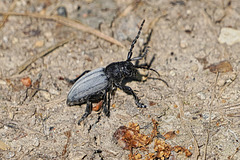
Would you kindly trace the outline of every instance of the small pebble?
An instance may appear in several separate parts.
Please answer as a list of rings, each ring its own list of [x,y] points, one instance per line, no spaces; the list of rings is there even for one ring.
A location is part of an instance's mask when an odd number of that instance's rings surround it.
[[[57,8],[57,12],[59,16],[67,17],[67,11],[65,7],[62,6]]]
[[[7,84],[6,81],[0,79],[0,85],[6,85]]]
[[[197,72],[199,68],[197,64],[196,64],[192,66],[191,65],[191,69],[193,72]]]
[[[38,138],[37,137],[33,139],[33,145],[37,147],[38,147],[40,143]]]
[[[183,39],[180,43],[180,47],[184,49],[185,48],[188,46],[187,42],[184,40]]]
[[[59,95],[60,94],[59,91],[56,90],[52,88],[50,88],[49,91],[49,93],[55,95]]]
[[[190,10],[188,10],[186,11],[187,15],[189,15],[193,12]]]
[[[219,42],[222,43],[226,43],[228,45],[232,45],[236,43],[239,43],[240,41],[240,30],[238,30],[231,28],[222,28],[221,31],[220,35],[218,39]]]
[[[175,76],[176,75],[175,71],[171,70],[170,73],[171,76]]]
[[[3,38],[3,42],[6,43],[8,42],[8,37],[4,36]]]
[[[10,159],[14,157],[15,155],[15,153],[13,152],[8,152],[6,156],[6,159]]]
[[[226,83],[224,79],[219,79],[217,82],[218,87],[219,86],[222,86]]]
[[[205,120],[209,120],[209,118],[210,114],[208,113],[203,113],[202,115]],[[216,117],[216,115],[215,114],[211,114],[211,119],[217,118]]]
[[[52,32],[45,32],[44,35],[47,39],[48,38],[52,37]]]
[[[43,46],[44,45],[44,41],[43,40],[39,40],[41,41],[37,41],[35,44],[35,47],[39,47],[38,48]]]
[[[201,100],[205,100],[206,99],[206,95],[204,93],[200,92],[198,94],[197,92],[197,97],[201,99]]]
[[[18,43],[18,40],[15,36],[12,40],[13,45],[14,44]]]
[[[51,98],[51,97],[50,93],[46,92],[41,92],[41,94],[45,99],[50,100]]]
[[[190,25],[186,25],[185,28],[185,32],[189,32],[192,31],[192,27]]]

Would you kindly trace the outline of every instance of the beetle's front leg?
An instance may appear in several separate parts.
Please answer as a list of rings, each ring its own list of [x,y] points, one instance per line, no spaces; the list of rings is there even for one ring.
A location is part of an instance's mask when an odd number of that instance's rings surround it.
[[[92,103],[89,101],[87,101],[87,105],[85,111],[85,112],[79,121],[78,120],[78,124],[79,126],[81,122],[90,114],[91,114],[92,108]]]
[[[134,92],[129,86],[118,85],[116,86],[125,92],[125,93],[133,95],[133,96],[135,100],[135,104],[140,108],[144,108],[148,107],[144,104],[139,102],[139,99]]]
[[[72,80],[68,79],[69,78],[64,78],[68,83],[73,84],[80,78],[87,73],[91,71],[89,70],[85,70],[87,71],[84,71],[81,75],[76,78]]]

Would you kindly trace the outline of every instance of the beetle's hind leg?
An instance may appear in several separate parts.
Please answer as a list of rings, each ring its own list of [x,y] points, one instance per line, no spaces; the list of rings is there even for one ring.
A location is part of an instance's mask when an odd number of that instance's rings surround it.
[[[85,112],[79,121],[78,120],[78,124],[79,126],[81,122],[90,114],[91,114],[92,108],[92,103],[89,101],[87,101],[87,105],[85,111]]]
[[[104,97],[103,100],[104,101],[103,104],[103,110],[104,114],[108,117],[110,116],[110,92],[105,91]]]
[[[64,78],[68,83],[73,84],[80,78],[87,73],[91,71],[89,70],[85,70],[87,71],[84,71],[81,75],[76,78],[72,80],[67,78]]]

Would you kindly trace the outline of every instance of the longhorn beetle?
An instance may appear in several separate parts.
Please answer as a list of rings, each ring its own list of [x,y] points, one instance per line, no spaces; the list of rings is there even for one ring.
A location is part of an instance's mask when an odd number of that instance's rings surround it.
[[[146,108],[146,104],[140,103],[139,99],[131,88],[122,84],[123,79],[136,77],[137,72],[137,68],[143,68],[154,71],[159,75],[157,71],[149,67],[143,66],[139,66],[133,65],[132,61],[140,60],[145,57],[148,51],[147,47],[142,51],[144,52],[142,56],[132,58],[132,51],[134,46],[138,39],[145,21],[144,19],[136,36],[132,43],[130,49],[128,53],[126,61],[114,62],[110,64],[104,68],[99,68],[91,71],[89,70],[83,72],[80,76],[73,80],[66,79],[71,83],[74,83],[68,94],[66,103],[70,106],[75,105],[80,105],[85,103],[87,104],[85,112],[81,118],[78,122],[78,125],[91,113],[92,109],[92,102],[98,102],[103,99],[103,111],[107,117],[109,115],[110,103],[110,95],[114,89],[118,88],[129,94],[133,96],[135,100],[135,104],[140,108]]]

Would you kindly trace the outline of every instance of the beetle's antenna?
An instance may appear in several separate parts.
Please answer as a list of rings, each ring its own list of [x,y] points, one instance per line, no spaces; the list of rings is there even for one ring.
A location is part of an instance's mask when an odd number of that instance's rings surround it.
[[[150,66],[135,66],[135,68],[138,68],[150,70],[154,72],[160,77],[160,74],[154,69],[148,67]]]
[[[131,61],[135,61],[140,60],[145,57],[148,52],[148,48],[151,48],[147,46],[145,46],[143,50],[144,54],[138,57],[131,58]]]
[[[127,61],[131,61],[132,59],[131,60],[132,55],[132,51],[134,47],[134,46],[137,41],[139,37],[143,26],[145,22],[145,21],[144,19],[140,27],[136,37],[135,38],[132,43],[130,49],[128,53]]]
[[[151,61],[149,65],[141,65],[143,66],[139,65],[136,65],[133,67],[138,68],[150,70],[156,73],[157,73],[157,74],[160,78],[160,74],[154,69],[150,68],[152,62]],[[144,54],[138,57],[135,57],[130,60],[132,61],[139,60],[145,57],[148,52],[148,48],[150,47],[146,46],[145,46],[143,50]]]

